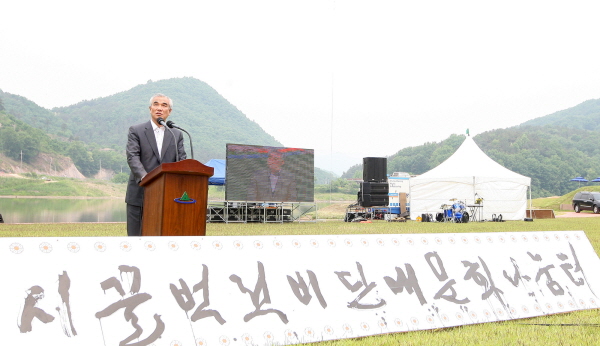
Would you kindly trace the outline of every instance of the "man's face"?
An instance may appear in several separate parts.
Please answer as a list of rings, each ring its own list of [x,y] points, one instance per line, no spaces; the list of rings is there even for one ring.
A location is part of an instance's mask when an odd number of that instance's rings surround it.
[[[169,103],[169,98],[161,96],[153,98],[152,105],[149,107],[152,120],[155,124],[159,125],[157,119],[161,118],[166,121],[170,114],[171,110]]]
[[[283,155],[281,153],[277,152],[271,152],[267,160],[268,166],[269,164],[270,169],[273,174],[277,174],[281,169],[284,163]]]

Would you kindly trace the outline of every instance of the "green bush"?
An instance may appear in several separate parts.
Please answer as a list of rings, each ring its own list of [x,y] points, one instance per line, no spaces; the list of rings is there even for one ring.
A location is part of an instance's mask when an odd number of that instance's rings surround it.
[[[115,175],[111,180],[112,183],[120,184],[124,184],[128,182],[129,178],[129,174],[127,173],[119,173]]]

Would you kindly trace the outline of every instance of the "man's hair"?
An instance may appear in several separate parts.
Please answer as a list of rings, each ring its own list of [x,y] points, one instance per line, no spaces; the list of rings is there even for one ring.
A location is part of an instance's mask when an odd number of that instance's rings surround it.
[[[169,106],[171,110],[173,107],[173,102],[171,98],[161,93],[156,93],[158,94],[153,95],[150,100],[149,103],[150,106],[152,106],[154,98],[159,97],[166,97],[169,101]]]

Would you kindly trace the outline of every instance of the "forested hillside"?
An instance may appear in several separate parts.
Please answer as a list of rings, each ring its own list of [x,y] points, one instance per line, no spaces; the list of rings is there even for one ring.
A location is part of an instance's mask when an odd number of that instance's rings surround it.
[[[50,111],[39,106],[23,97],[0,91],[0,153],[13,160],[12,165],[22,158],[24,163],[34,163],[43,154],[48,154],[44,159],[51,162],[66,162],[60,157],[68,157],[86,177],[94,176],[101,168],[119,172],[129,172],[124,153],[127,131],[129,125],[149,120],[148,106],[149,98],[158,91],[174,98],[174,107],[170,119],[190,132],[194,141],[195,158],[203,162],[213,158],[225,158],[225,143],[234,143],[281,146],[278,142],[205,83],[193,78],[175,78],[144,84],[111,96],[83,102],[67,107],[56,108]],[[509,169],[532,178],[532,192],[535,197],[562,195],[578,187],[569,179],[581,175],[591,180],[600,175],[600,100],[589,100],[574,107],[532,120],[511,128],[490,131],[474,136],[474,140],[487,155]],[[452,155],[464,140],[464,135],[452,134],[445,141],[404,148],[388,158],[388,172],[407,172],[414,175],[422,174],[435,167]],[[334,178],[333,174],[315,168],[315,176],[317,184],[324,184]],[[342,178],[362,178],[362,164],[348,168]]]
[[[154,82],[150,81],[126,91],[107,97],[83,101],[74,105],[48,110],[21,96],[11,94],[0,90],[0,98],[7,117],[3,122],[13,124],[13,131],[7,128],[1,133],[0,144],[5,143],[0,149],[8,157],[20,156],[23,148],[26,162],[30,162],[29,157],[40,152],[51,153],[70,157],[82,174],[88,177],[95,175],[101,168],[113,170],[115,172],[128,171],[124,150],[129,126],[138,123],[149,120],[149,99],[156,93],[166,94],[174,100],[174,107],[169,119],[189,132],[193,140],[194,158],[202,162],[215,158],[225,158],[225,143],[234,143],[278,146],[282,145],[205,83],[193,78],[176,78]],[[186,135],[185,139],[188,158],[191,154],[190,142]],[[45,140],[50,134],[57,142]]]
[[[122,152],[110,149],[102,149],[89,147],[80,141],[70,141],[54,135],[49,135],[40,129],[31,126],[9,114],[4,111],[0,111],[0,172],[34,172],[42,174],[75,177],[81,177],[81,174],[88,177],[96,175],[101,168],[110,170],[119,173],[123,167],[128,171],[127,164]],[[76,169],[71,168],[74,164]]]
[[[81,102],[72,106],[53,109],[67,124],[77,124],[69,128],[73,136],[87,142],[115,148],[124,148],[127,136],[127,130],[130,125],[149,120],[149,98],[156,93],[164,93],[175,102],[169,119],[189,132],[194,142],[195,159],[205,162],[213,158],[225,158],[225,144],[230,143],[281,146],[279,142],[269,135],[257,124],[251,120],[204,82],[193,78],[173,78],[137,86],[127,91],[103,98]]]
[[[553,125],[563,127],[581,129],[593,131],[600,131],[600,99],[593,99],[584,102],[574,107],[553,113],[549,115],[530,120],[522,124],[526,126],[530,125],[535,126]]]
[[[74,140],[79,140],[95,147],[108,147],[118,150],[124,150],[129,126],[141,122],[149,120],[149,98],[156,93],[166,94],[174,100],[174,107],[169,120],[186,129],[192,137],[194,148],[195,159],[205,162],[213,158],[225,158],[225,143],[233,143],[280,146],[282,145],[251,120],[204,82],[193,78],[173,78],[139,85],[129,90],[107,97],[83,101],[71,106],[55,108],[50,111],[38,106],[22,97],[6,93],[1,93],[6,111],[29,125],[42,129],[47,132]],[[187,149],[190,154],[189,143],[186,135]]]
[[[566,194],[579,186],[569,180],[581,175],[591,180],[600,176],[600,104],[600,100],[590,100],[572,108],[530,121],[515,127],[490,131],[475,136],[474,141],[490,157],[510,170],[532,178],[532,193],[534,197],[543,197]],[[420,146],[404,148],[388,158],[388,173],[397,172],[405,172],[415,175],[422,174],[434,168],[452,155],[464,140],[464,135],[451,135],[445,140],[438,143],[426,143]],[[342,177],[347,178],[362,178],[362,165],[357,165],[350,168]]]

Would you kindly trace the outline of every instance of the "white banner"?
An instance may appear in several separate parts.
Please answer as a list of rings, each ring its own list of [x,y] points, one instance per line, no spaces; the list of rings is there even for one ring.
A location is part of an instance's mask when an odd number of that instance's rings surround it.
[[[84,345],[88,346],[147,345],[183,346],[200,345],[281,345],[508,320],[598,307],[600,291],[600,261],[583,231],[449,234],[195,237],[0,238],[1,284],[0,289],[0,328],[3,345]]]

